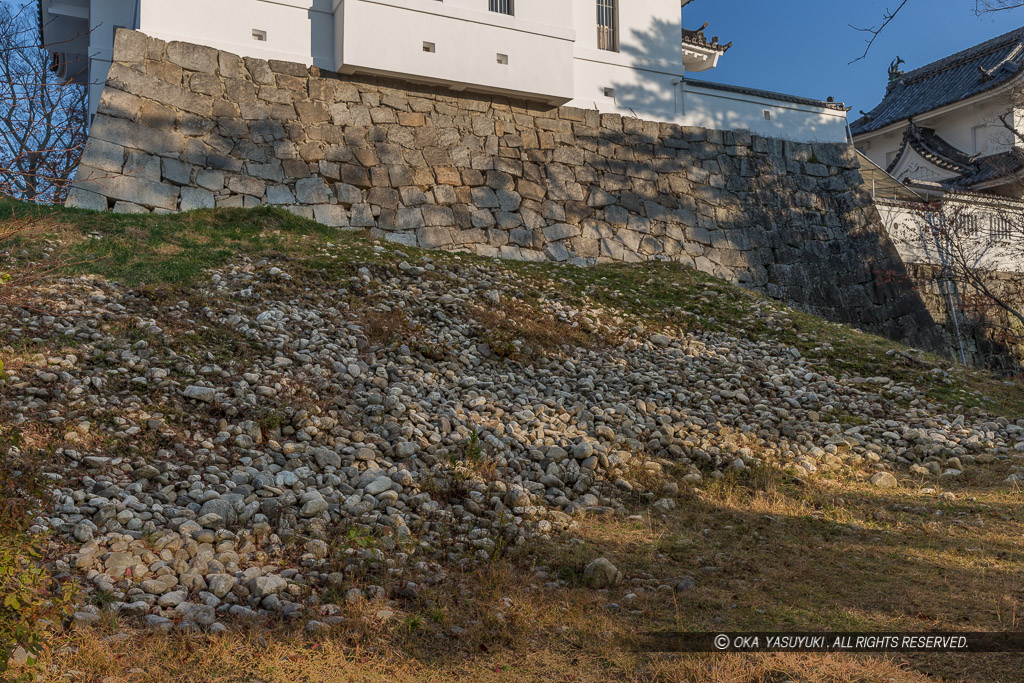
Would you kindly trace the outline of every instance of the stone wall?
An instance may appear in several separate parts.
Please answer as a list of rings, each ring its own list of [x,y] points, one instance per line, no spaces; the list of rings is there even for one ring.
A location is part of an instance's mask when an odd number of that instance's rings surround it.
[[[670,259],[794,303],[808,312],[934,348],[935,327],[918,294],[890,274],[906,272],[862,183],[854,150],[849,145],[801,144],[731,132],[683,127],[571,108],[557,108],[381,79],[342,76],[297,64],[240,57],[202,46],[162,41],[119,29],[112,65],[69,204],[85,208],[161,212],[273,204],[340,228],[367,229],[387,239],[420,247],[470,250],[482,255],[586,264]]]
[[[1024,346],[1021,342],[1021,326],[1015,318],[983,296],[977,295],[967,286],[953,282],[943,276],[941,267],[929,264],[909,263],[907,267],[910,281],[919,293],[942,332],[949,355],[959,359],[961,351],[968,364],[987,368],[1003,375],[1016,376],[1024,372]],[[986,286],[997,296],[1018,310],[1024,310],[1024,293],[1021,288],[1020,275],[1016,273],[988,272],[985,277]],[[957,320],[953,321],[952,306],[956,306]]]

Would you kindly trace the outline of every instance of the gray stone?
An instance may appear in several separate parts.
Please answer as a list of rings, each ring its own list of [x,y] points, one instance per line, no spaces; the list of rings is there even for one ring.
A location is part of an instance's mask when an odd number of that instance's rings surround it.
[[[585,567],[583,574],[583,581],[585,585],[596,589],[609,588],[619,584],[622,580],[622,574],[610,561],[603,557],[594,560]]]
[[[162,178],[178,185],[189,185],[191,182],[191,165],[184,162],[173,159],[162,159]]]
[[[311,177],[297,180],[295,184],[295,190],[297,201],[303,204],[328,204],[330,200],[330,194],[327,186],[323,179],[319,177]]]
[[[389,477],[385,476],[381,476],[366,485],[364,489],[365,493],[372,495],[377,495],[391,489],[393,481]]]
[[[269,595],[275,595],[284,591],[288,584],[288,580],[276,575],[267,575],[254,578],[249,581],[248,586],[250,593],[257,598],[262,598]]]
[[[85,209],[97,211],[103,211],[107,209],[107,198],[101,194],[91,192],[80,187],[74,187],[70,190],[66,205],[71,208]]]
[[[197,385],[189,385],[182,392],[185,397],[209,403],[214,401],[216,393],[216,389]]]
[[[164,607],[174,607],[187,599],[187,592],[184,590],[178,590],[165,593],[157,599],[157,605]]]
[[[80,163],[90,167],[111,173],[117,173],[122,171],[125,160],[125,149],[122,145],[96,138],[90,138],[81,158]]]
[[[266,188],[267,203],[273,205],[287,205],[294,204],[296,200],[294,194],[288,186],[284,185],[271,185]]]
[[[122,175],[119,176],[98,177],[78,183],[77,188],[83,190],[141,206],[171,210],[176,210],[179,196],[178,188],[138,178]]]
[[[215,74],[217,70],[219,59],[218,51],[213,48],[196,44],[174,41],[167,43],[166,54],[168,61],[190,71],[196,71],[209,74]]]
[[[876,472],[870,479],[870,483],[874,486],[880,488],[894,488],[898,486],[898,481],[891,473],[885,472]]]
[[[344,207],[339,205],[331,205],[321,204],[314,207],[314,217],[317,222],[333,227],[344,227],[349,224],[348,213]]]
[[[203,188],[191,187],[182,187],[181,192],[180,211],[184,212],[199,209],[211,209],[215,207],[215,198],[212,192]]]

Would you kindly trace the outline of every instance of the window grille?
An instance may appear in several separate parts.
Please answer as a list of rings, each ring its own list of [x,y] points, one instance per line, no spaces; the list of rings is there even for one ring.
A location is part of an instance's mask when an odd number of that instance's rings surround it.
[[[978,234],[980,227],[980,217],[977,215],[966,215],[961,217],[963,228],[963,232],[965,236],[970,237],[976,236]]]
[[[1003,216],[992,216],[990,219],[990,238],[994,241],[1004,241],[1009,240],[1012,236],[1014,227],[1013,222],[1009,217]]]
[[[619,47],[618,42],[618,28],[616,0],[597,0],[597,12],[598,48],[602,50],[614,51],[618,51]]]
[[[514,15],[514,0],[489,0],[489,10],[493,12],[509,15]]]

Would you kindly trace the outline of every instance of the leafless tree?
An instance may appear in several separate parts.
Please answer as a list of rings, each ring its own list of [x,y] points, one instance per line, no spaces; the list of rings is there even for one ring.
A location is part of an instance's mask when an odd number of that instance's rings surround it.
[[[850,24],[851,28],[866,34],[865,43],[865,48],[862,54],[851,61],[850,64],[865,59],[879,36],[898,15],[908,6],[915,2],[927,6],[926,0],[901,0],[891,9],[887,8],[883,13],[880,21],[876,24],[869,27],[860,27]],[[1024,0],[972,0],[975,14],[979,16],[986,14],[1005,11],[1024,7]]]
[[[927,204],[907,205],[907,215],[911,218],[892,231],[892,236],[907,261],[930,266],[932,279],[937,282],[953,323],[958,327],[981,327],[987,337],[1008,349],[1019,348],[1024,342],[1024,208],[1024,203],[993,198],[982,204],[977,197],[961,197],[948,195],[942,200]]]
[[[85,87],[64,82],[50,69],[51,55],[40,43],[40,33],[35,17],[35,2],[14,4],[8,0],[0,0],[0,194],[34,202],[62,202],[70,188],[70,180],[86,142],[87,114]]]

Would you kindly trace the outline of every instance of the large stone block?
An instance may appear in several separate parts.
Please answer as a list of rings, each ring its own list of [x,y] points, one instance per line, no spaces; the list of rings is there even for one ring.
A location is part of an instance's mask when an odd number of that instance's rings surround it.
[[[317,222],[333,227],[344,227],[349,225],[348,211],[344,207],[337,205],[318,205],[314,207],[314,217]]]
[[[67,198],[65,205],[71,208],[85,209],[99,211],[105,211],[108,207],[106,196],[86,190],[80,187],[72,187]]]
[[[145,34],[135,31],[119,27],[115,29],[113,51],[117,61],[129,63],[141,63],[146,59],[148,46],[148,38]]]
[[[177,210],[178,196],[178,188],[156,182],[124,175],[106,176],[101,175],[77,184],[79,188],[114,199],[128,202],[151,208],[160,208],[170,210]]]
[[[330,201],[330,192],[324,180],[319,177],[302,178],[296,181],[295,188],[296,198],[300,204],[328,204]]]
[[[108,74],[107,86],[131,93],[143,94],[147,98],[178,109],[203,116],[209,117],[212,112],[212,98],[192,93],[179,86],[173,85],[153,76],[136,71],[118,63],[113,63]]]
[[[121,145],[96,138],[91,138],[87,144],[82,156],[80,164],[112,173],[118,173],[122,171],[125,159],[125,148]]]
[[[211,209],[215,207],[215,198],[212,192],[201,188],[191,187],[183,187],[180,191],[181,196],[180,207],[180,211],[189,211],[199,209]]]
[[[173,41],[166,45],[166,57],[170,62],[190,71],[196,71],[208,74],[216,74],[219,61],[219,55],[217,50],[211,47],[188,43]]]

